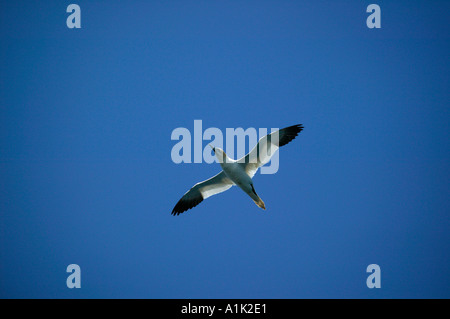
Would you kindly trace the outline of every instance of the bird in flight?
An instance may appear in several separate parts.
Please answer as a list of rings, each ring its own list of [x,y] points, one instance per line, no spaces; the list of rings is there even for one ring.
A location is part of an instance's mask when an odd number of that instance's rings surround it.
[[[214,153],[218,159],[222,169],[220,173],[202,182],[195,184],[190,190],[185,193],[172,210],[172,215],[178,215],[196,206],[205,199],[213,195],[223,192],[236,185],[249,195],[256,205],[265,210],[265,204],[257,194],[254,187],[252,179],[255,174],[260,167],[269,162],[271,158],[278,148],[287,144],[294,139],[303,129],[303,125],[299,124],[278,130],[261,138],[253,149],[249,153],[239,160],[230,159],[222,149],[211,146]]]

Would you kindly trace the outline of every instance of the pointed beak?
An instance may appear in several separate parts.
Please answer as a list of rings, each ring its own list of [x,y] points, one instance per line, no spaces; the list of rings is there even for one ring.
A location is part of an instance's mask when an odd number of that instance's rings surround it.
[[[212,150],[215,154],[215,147],[213,147],[210,143],[209,145],[212,149]]]

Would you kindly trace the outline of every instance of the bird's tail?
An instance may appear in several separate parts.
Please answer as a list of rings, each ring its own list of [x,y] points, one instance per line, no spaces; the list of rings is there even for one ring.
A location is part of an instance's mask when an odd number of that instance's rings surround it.
[[[265,204],[262,200],[262,199],[258,197],[258,200],[254,200],[255,204],[259,207],[265,210],[266,209]]]

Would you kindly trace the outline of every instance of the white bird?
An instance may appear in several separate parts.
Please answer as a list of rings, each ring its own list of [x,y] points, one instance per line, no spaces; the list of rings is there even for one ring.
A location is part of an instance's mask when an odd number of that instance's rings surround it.
[[[292,141],[303,129],[303,125],[297,124],[274,132],[261,138],[255,147],[249,153],[239,160],[230,159],[222,149],[211,146],[222,168],[221,172],[207,180],[196,184],[187,192],[183,196],[174,207],[171,215],[178,215],[196,206],[205,199],[211,196],[225,191],[235,185],[239,186],[242,190],[250,196],[257,206],[265,210],[265,204],[257,194],[253,185],[252,179],[259,167],[269,162],[274,153],[280,147]]]

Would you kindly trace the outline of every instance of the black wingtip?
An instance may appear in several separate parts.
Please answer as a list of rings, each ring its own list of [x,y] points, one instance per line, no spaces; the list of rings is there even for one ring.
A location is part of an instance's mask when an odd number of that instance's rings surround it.
[[[285,128],[289,131],[292,131],[298,133],[300,133],[304,128],[303,124],[298,124]]]
[[[187,200],[183,198],[180,199],[177,203],[173,209],[171,214],[174,216],[177,216],[186,211],[196,206],[201,202],[202,202],[204,197],[200,196],[198,197],[193,199]]]
[[[285,129],[280,130],[279,143],[279,147],[283,146],[287,144],[295,138],[304,128],[305,127],[301,124],[297,124],[289,127],[283,128]]]

